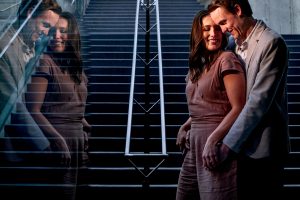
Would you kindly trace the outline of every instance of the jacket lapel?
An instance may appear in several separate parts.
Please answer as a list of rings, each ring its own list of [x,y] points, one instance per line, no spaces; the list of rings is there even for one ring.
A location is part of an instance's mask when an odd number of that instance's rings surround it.
[[[263,21],[258,21],[259,24],[256,29],[252,36],[248,42],[248,48],[247,55],[245,63],[246,71],[248,73],[249,68],[252,57],[255,49],[256,51],[257,45],[260,39],[260,37],[266,28],[266,26]]]

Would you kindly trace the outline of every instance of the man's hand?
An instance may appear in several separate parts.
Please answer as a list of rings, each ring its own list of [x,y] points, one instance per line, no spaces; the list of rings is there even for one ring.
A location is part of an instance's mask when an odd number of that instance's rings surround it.
[[[215,170],[225,162],[231,158],[233,156],[234,152],[226,145],[222,143],[218,143],[214,148],[211,148],[210,154],[205,154],[203,155],[207,155],[203,157],[203,164],[206,169],[211,170]],[[215,148],[215,154],[214,151],[213,151]]]

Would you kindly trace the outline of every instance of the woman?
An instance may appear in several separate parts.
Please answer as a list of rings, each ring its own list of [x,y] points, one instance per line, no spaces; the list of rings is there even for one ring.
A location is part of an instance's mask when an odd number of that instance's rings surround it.
[[[62,177],[64,183],[68,185],[64,191],[64,196],[59,199],[75,199],[76,185],[77,183],[78,169],[85,166],[88,160],[87,147],[87,132],[89,132],[91,127],[84,118],[86,98],[87,98],[87,80],[82,67],[82,61],[80,53],[80,34],[76,19],[73,15],[67,12],[63,12],[60,16],[55,28],[53,39],[49,41],[48,51],[41,58],[34,77],[32,78],[32,82],[28,88],[27,102],[28,110],[32,113],[35,120],[40,126],[44,133],[50,140],[51,149],[55,154],[60,155],[57,164],[66,167]]]
[[[208,200],[232,200],[237,199],[236,170],[236,160],[229,160],[223,161],[218,156],[218,149],[223,138],[239,114],[243,107],[245,102],[245,77],[244,70],[242,65],[234,53],[224,50],[227,45],[227,38],[222,32],[220,27],[213,22],[208,12],[204,10],[195,15],[191,32],[190,43],[189,68],[187,77],[186,94],[190,117],[180,128],[178,134],[176,143],[186,154],[182,166],[179,177],[176,200],[191,200],[195,199]]]

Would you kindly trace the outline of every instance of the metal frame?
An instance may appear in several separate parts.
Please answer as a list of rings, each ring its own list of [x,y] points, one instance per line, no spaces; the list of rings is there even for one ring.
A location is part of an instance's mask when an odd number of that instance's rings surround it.
[[[159,9],[158,4],[158,0],[155,0],[150,4],[149,0],[137,0],[136,13],[135,23],[133,51],[132,70],[131,74],[130,93],[129,98],[128,117],[126,139],[125,151],[125,155],[128,159],[131,164],[143,175],[145,179],[145,184],[143,186],[147,188],[149,187],[149,183],[147,180],[154,171],[158,169],[161,164],[165,161],[165,157],[168,156],[166,149],[165,117],[164,98],[163,82],[162,59],[161,45],[160,30]],[[144,110],[146,115],[150,112],[153,107],[160,103],[161,139],[161,152],[157,153],[151,153],[146,151],[143,153],[133,153],[130,151],[131,133],[132,124],[133,106],[134,102]],[[145,65],[145,95],[148,96],[147,86],[148,82],[147,82],[149,74],[147,71],[152,61],[157,58],[158,59],[159,77],[159,85],[160,99],[153,104],[149,109],[145,109],[134,97],[134,91],[136,71],[136,67],[137,57],[143,61]],[[145,173],[134,163],[132,159],[134,157],[141,157],[143,158],[158,157],[162,159],[151,171],[149,166],[144,166]],[[140,26],[146,34],[145,41],[146,59],[143,59],[137,52],[138,32]],[[149,45],[150,41],[150,32],[156,25],[157,31],[157,55],[150,59]],[[141,7],[145,9],[146,13],[146,29],[139,23],[139,15]],[[150,17],[150,13],[155,9],[156,11],[156,23],[151,28],[149,23]],[[149,124],[144,125],[149,127]],[[146,140],[150,138],[144,138]],[[145,101],[145,106],[147,103]]]

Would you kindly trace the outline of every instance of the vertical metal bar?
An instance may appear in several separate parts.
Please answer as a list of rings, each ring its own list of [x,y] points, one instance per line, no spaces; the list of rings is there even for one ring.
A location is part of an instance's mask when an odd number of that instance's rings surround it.
[[[145,63],[144,74],[145,94],[145,106],[146,110],[144,114],[144,153],[149,153],[149,140],[150,140],[149,136],[150,120],[150,113],[148,112],[150,105],[150,54],[150,5],[150,0],[147,0],[146,5],[146,23],[145,44]],[[147,190],[149,187],[149,182],[147,177],[146,176],[144,180],[143,187]],[[147,162],[145,162],[144,165],[144,173],[148,174],[150,170]]]
[[[130,147],[131,131],[132,121],[133,103],[133,99],[135,82],[136,66],[137,47],[138,33],[139,10],[140,6],[140,0],[137,1],[136,12],[135,26],[134,41],[133,53],[132,70],[131,76],[130,91],[129,103],[128,112],[128,120],[127,125],[126,140],[125,153],[127,156],[130,152]]]
[[[149,134],[147,133],[149,129],[150,124],[149,121],[149,112],[148,112],[150,105],[150,59],[150,14],[149,1],[151,0],[147,0],[146,15],[146,24],[145,43],[145,65],[144,72],[145,96],[145,109],[146,107],[145,115],[145,119],[144,123],[145,133],[144,137],[145,139],[145,150],[144,148],[145,153],[149,153],[148,144]]]
[[[159,8],[158,1],[156,1],[155,6],[156,6],[156,10],[157,36],[158,55],[159,74],[159,78],[160,96],[160,104],[161,122],[161,134],[162,150],[162,154],[166,155],[166,144],[165,117],[164,98],[163,80],[162,61],[161,43],[160,24]]]

